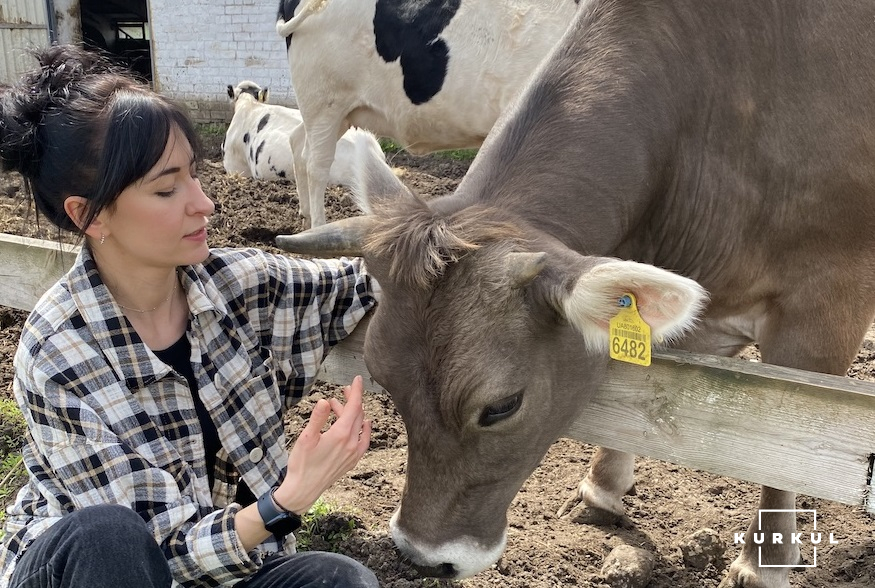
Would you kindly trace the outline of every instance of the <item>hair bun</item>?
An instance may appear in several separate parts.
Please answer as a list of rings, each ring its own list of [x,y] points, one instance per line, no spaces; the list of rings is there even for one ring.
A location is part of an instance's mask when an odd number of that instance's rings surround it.
[[[39,67],[24,74],[16,84],[0,91],[0,161],[4,170],[14,170],[31,179],[36,174],[43,149],[38,132],[45,117],[62,110],[66,104],[80,93],[77,83],[89,74],[115,71],[114,66],[104,57],[72,45],[56,45],[47,48],[31,51],[39,63]]]

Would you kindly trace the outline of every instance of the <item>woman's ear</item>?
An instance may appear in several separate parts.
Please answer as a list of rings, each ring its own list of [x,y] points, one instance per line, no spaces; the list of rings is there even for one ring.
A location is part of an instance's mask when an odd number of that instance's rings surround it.
[[[104,232],[103,224],[99,217],[93,219],[87,227],[83,226],[88,214],[88,200],[81,196],[68,196],[64,202],[64,209],[67,215],[78,228],[89,237],[99,240],[104,236]]]

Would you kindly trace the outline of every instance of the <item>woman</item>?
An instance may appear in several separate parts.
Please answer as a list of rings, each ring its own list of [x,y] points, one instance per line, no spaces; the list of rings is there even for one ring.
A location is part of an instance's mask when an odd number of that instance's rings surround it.
[[[72,46],[55,46],[37,53],[40,66],[3,94],[0,115],[0,160],[5,168],[21,172],[40,212],[59,228],[79,232],[85,241],[73,268],[41,298],[25,325],[15,360],[14,393],[30,428],[23,451],[29,479],[9,511],[0,562],[1,586],[209,586],[234,585],[247,587],[378,586],[374,574],[350,558],[328,553],[295,553],[292,532],[321,493],[357,463],[370,442],[370,422],[363,417],[361,378],[344,390],[346,402],[319,400],[291,452],[284,449],[283,412],[309,390],[328,347],[345,338],[375,302],[372,284],[359,259],[301,261],[249,249],[210,250],[207,245],[208,220],[215,207],[197,182],[196,130],[181,109],[95,55]],[[332,412],[337,420],[322,433]]]

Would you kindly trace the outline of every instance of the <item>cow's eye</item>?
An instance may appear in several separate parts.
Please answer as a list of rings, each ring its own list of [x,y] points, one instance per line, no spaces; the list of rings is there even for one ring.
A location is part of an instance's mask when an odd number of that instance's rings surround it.
[[[490,426],[513,415],[520,408],[522,401],[522,392],[512,395],[485,407],[482,413],[479,421],[481,426]]]

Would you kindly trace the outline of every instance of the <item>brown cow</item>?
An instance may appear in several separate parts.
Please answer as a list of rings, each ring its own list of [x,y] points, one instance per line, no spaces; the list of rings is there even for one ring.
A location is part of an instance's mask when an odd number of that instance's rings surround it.
[[[688,327],[699,303],[706,304],[694,331],[674,342],[679,348],[728,356],[757,341],[766,363],[844,375],[875,312],[875,4],[869,0],[808,0],[804,2],[697,0],[594,0],[582,4],[579,16],[516,103],[497,123],[455,194],[424,203],[408,195],[390,204],[385,186],[373,187],[385,204],[376,216],[352,219],[340,243],[321,252],[363,253],[385,293],[367,333],[365,354],[371,374],[389,391],[409,430],[409,460],[406,490],[390,530],[402,551],[434,574],[458,578],[488,567],[503,552],[507,508],[518,489],[571,419],[585,416],[586,393],[602,378],[608,357],[604,322],[617,309],[613,297],[632,291],[655,332],[671,336]],[[620,515],[622,497],[633,485],[633,457],[600,449],[579,489],[584,503]],[[788,567],[758,567],[758,546],[748,541],[723,582],[723,586],[789,587]],[[763,565],[790,566],[798,563],[798,545],[767,543],[775,532],[787,537],[796,528],[793,512],[764,516]],[[761,508],[794,509],[794,494],[763,487]],[[277,239],[288,250],[315,252],[304,234]],[[711,294],[706,302],[694,283],[650,266],[665,268],[698,282]]]

